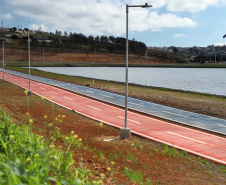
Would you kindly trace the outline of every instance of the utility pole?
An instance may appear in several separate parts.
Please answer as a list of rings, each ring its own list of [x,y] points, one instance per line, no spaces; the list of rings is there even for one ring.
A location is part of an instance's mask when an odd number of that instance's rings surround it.
[[[27,94],[27,95],[31,95],[32,94],[31,90],[30,79],[30,35],[29,37],[30,31],[28,31],[28,58],[29,62],[28,60],[29,66],[29,90]]]

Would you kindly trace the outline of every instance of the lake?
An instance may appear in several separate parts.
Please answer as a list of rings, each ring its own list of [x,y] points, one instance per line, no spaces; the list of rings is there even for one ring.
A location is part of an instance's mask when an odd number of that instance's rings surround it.
[[[181,90],[199,92],[226,96],[226,68],[155,68],[129,67],[129,83],[139,84],[142,85],[147,86],[162,87]],[[34,69],[38,69],[44,71],[73,76],[78,76],[91,78],[98,79],[115,81],[120,82],[125,82],[125,67],[33,67]]]

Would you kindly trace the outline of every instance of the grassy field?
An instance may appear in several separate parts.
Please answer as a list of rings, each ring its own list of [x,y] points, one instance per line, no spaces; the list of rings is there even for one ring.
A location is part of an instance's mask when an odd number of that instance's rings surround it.
[[[119,130],[95,121],[53,104],[53,103],[46,101],[44,97],[39,97],[35,95],[30,96],[26,96],[23,89],[7,82],[0,82],[0,106],[11,118],[11,122],[15,122],[19,129],[25,127],[25,131],[30,128],[31,132],[39,138],[43,136],[47,148],[51,148],[50,145],[59,150],[64,154],[69,152],[73,162],[62,177],[59,176],[60,168],[60,164],[56,170],[55,168],[44,175],[54,177],[47,182],[54,184],[53,180],[62,178],[64,179],[69,178],[74,174],[79,180],[83,180],[82,185],[86,182],[105,184],[172,184],[226,184],[226,167],[207,160],[159,143],[142,138],[134,135],[128,140],[119,141]],[[226,98],[201,94],[170,91],[163,88],[153,88],[133,86],[129,86],[129,95],[135,97],[154,102],[207,114],[211,114],[217,117],[224,117],[226,108],[225,105]],[[72,83],[89,86],[123,94],[125,86],[123,83],[116,83],[105,81],[95,80],[94,86],[91,79],[54,74],[32,70],[32,75],[41,76]],[[28,69],[16,68],[9,68],[26,73]],[[11,143],[10,135],[16,135],[8,131],[6,137]],[[31,153],[30,160],[36,154],[40,155],[39,151]],[[18,148],[18,142],[14,142],[10,147]],[[6,180],[5,176],[0,175],[3,180]],[[12,156],[12,160],[16,160],[16,156]],[[32,124],[28,121],[32,118]],[[1,121],[1,128],[4,127]],[[70,145],[72,141],[74,145]],[[36,174],[34,172],[31,176]]]

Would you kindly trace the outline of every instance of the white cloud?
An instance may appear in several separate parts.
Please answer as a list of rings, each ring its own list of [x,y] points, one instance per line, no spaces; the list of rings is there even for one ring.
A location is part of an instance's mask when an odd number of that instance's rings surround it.
[[[32,24],[28,26],[30,27],[29,28],[32,30],[38,30],[43,31],[47,30],[47,28],[44,24],[38,25],[40,24]]]
[[[174,12],[180,12],[184,11],[191,12],[197,12],[205,9],[209,6],[213,6],[211,5],[217,6],[221,4],[225,4],[226,2],[226,0],[169,0],[167,1],[166,2],[167,10]]]
[[[186,37],[186,34],[175,34],[174,37]]]
[[[144,4],[147,0],[128,0],[124,1],[118,0],[75,0],[77,1],[69,0],[55,0],[54,2],[50,0],[19,0],[10,0],[9,3],[14,11],[15,14],[29,18],[34,21],[33,27],[41,25],[42,30],[49,31],[62,30],[60,31],[69,30],[79,33],[97,35],[103,34],[108,35],[112,34],[118,36],[125,33],[126,20],[125,3],[132,4]],[[153,8],[148,9],[136,8],[130,8],[129,19],[129,27],[130,31],[146,31],[144,30],[160,31],[164,28],[177,27],[193,27],[198,24],[191,19],[186,17],[182,18],[176,15],[168,13],[169,14],[160,14],[156,12],[153,12]],[[176,4],[176,0],[161,0],[153,2],[156,7],[160,7],[169,2]],[[187,2],[188,0],[183,1]],[[219,1],[221,0],[214,0]]]
[[[226,43],[216,43],[218,44],[214,44],[214,46],[222,46],[226,45]]]
[[[9,13],[2,15],[3,19],[12,19],[14,17]]]
[[[170,13],[166,14],[159,15],[155,12],[152,12],[150,15],[149,21],[149,25],[152,30],[155,31],[161,31],[162,28],[174,28],[179,27],[177,28],[190,27],[194,27],[198,24],[197,23],[193,21],[189,18],[182,18],[178,17],[175,15]]]

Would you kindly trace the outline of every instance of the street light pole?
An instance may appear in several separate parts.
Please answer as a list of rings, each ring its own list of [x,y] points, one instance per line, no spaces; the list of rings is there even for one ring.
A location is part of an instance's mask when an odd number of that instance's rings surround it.
[[[121,128],[120,129],[120,138],[122,139],[126,139],[130,137],[131,133],[131,132],[130,128],[127,128],[127,119],[128,115],[127,117],[128,105],[128,21],[129,7],[136,7],[147,8],[152,7],[152,5],[148,5],[147,3],[144,5],[126,5],[126,69],[125,74],[126,72],[125,77],[126,84],[125,91],[125,127]]]
[[[27,95],[31,95],[30,81],[30,40],[29,36],[30,30],[28,32],[28,56],[29,62],[28,60],[29,66],[29,90],[27,94]]]
[[[4,76],[4,42],[6,41],[2,41],[3,49],[3,77],[2,81],[4,82],[5,81]]]

